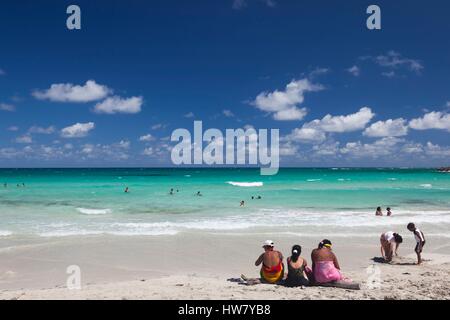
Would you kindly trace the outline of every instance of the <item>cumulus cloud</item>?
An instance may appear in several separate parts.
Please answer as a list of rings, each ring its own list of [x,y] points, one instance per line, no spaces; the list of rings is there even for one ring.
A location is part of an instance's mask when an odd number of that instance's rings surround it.
[[[82,103],[100,100],[104,98],[112,92],[107,86],[98,84],[93,80],[89,80],[83,85],[76,85],[69,83],[52,84],[50,88],[46,90],[36,90],[31,94],[36,98],[42,100],[49,100],[55,102],[67,102]]]
[[[16,109],[14,105],[4,103],[0,103],[0,111],[14,112]]]
[[[405,58],[400,53],[391,50],[387,54],[378,56],[374,58],[375,62],[379,65],[383,67],[394,68],[405,67],[411,71],[418,73],[424,68],[420,61],[415,59]]]
[[[346,132],[350,132],[364,129],[366,126],[375,115],[370,108],[366,107],[362,107],[358,112],[351,114],[347,115],[333,116],[329,114],[319,120],[317,119],[310,122],[304,125],[305,128],[310,128],[319,129],[326,132],[335,132],[339,133]]]
[[[375,141],[376,142],[371,143],[361,143],[360,141],[354,142],[349,142],[345,144],[345,146],[340,149],[340,154],[346,154],[353,157],[368,157],[377,158],[381,156],[387,156],[393,154],[396,146],[405,140],[393,137],[386,137]]]
[[[242,9],[248,6],[248,1],[252,1],[250,0],[233,0],[232,7],[233,9],[238,10]],[[276,2],[273,0],[260,0],[258,1],[263,3],[268,7],[274,7],[276,6]]]
[[[29,144],[33,142],[32,137],[29,135],[22,135],[24,136],[17,137],[15,140],[16,143],[27,144]]]
[[[56,129],[55,128],[54,126],[50,126],[46,128],[45,127],[35,126],[31,126],[28,131],[29,133],[42,134],[50,134],[54,133]]]
[[[66,127],[61,130],[61,136],[64,138],[79,138],[87,136],[89,132],[95,128],[95,124],[93,122],[89,122],[87,123],[77,123],[71,126]]]
[[[438,129],[450,131],[450,114],[438,111],[431,111],[433,112],[426,113],[423,117],[419,118],[413,119],[409,122],[409,127],[413,129],[418,130]]]
[[[11,126],[6,129],[9,131],[14,131],[12,132],[17,131],[19,130],[19,127],[17,126]]]
[[[396,73],[394,71],[390,71],[388,72],[384,72],[380,73],[383,74],[381,75],[388,78],[392,78],[396,76]]]
[[[153,141],[155,140],[155,136],[154,138],[151,134],[147,134],[142,136],[139,138],[139,141],[144,142],[148,142]]]
[[[152,130],[156,130],[165,128],[166,126],[167,125],[160,123],[158,123],[151,126],[151,128]]]
[[[302,120],[308,111],[304,108],[297,107],[304,102],[304,94],[307,92],[313,92],[323,90],[323,86],[318,84],[313,84],[307,79],[303,79],[299,80],[294,80],[287,84],[285,90],[282,91],[276,90],[272,92],[261,92],[251,104],[260,110],[273,114],[273,118],[276,120]]]
[[[398,137],[407,135],[408,131],[408,126],[405,119],[401,118],[395,120],[391,119],[384,121],[379,121],[374,123],[363,131],[363,135],[371,137]]]
[[[357,77],[360,75],[360,69],[357,65],[353,65],[353,66],[347,69],[347,73],[348,72],[354,76]]]
[[[141,107],[143,103],[142,97],[122,98],[118,96],[114,96],[108,98],[101,102],[95,105],[94,110],[97,113],[104,113],[108,114],[123,113],[133,114],[141,112]]]
[[[346,115],[333,116],[329,114],[321,119],[317,119],[304,124],[301,128],[297,128],[291,131],[291,133],[281,139],[284,141],[294,141],[304,143],[319,143],[325,141],[327,138],[327,133],[337,133],[350,132],[364,129],[373,117],[375,114],[367,107],[363,107],[357,112],[352,114]]]
[[[322,142],[326,139],[326,135],[324,131],[318,129],[302,127],[303,128],[297,128],[292,131],[289,135],[285,136],[282,140],[287,141],[301,142],[308,143]]]
[[[144,149],[142,153],[143,155],[148,156],[152,156],[154,153],[154,151],[152,147],[148,147]]]
[[[233,117],[235,116],[233,112],[227,109],[226,109],[222,111],[223,115],[226,117]]]

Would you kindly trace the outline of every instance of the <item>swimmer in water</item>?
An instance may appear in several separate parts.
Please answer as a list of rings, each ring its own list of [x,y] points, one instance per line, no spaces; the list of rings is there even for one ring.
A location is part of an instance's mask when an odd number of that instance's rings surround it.
[[[387,216],[391,216],[392,214],[391,209],[389,206],[387,209]]]
[[[258,196],[257,199],[262,199],[262,197],[260,196]]]
[[[129,188],[127,186],[124,192],[126,193],[129,193]]]
[[[198,196],[202,196],[201,192],[199,190],[196,195]]]
[[[240,207],[241,207],[245,206],[245,202],[243,199],[240,203]]]
[[[173,189],[174,188],[171,188],[169,194],[172,195],[174,194]]]

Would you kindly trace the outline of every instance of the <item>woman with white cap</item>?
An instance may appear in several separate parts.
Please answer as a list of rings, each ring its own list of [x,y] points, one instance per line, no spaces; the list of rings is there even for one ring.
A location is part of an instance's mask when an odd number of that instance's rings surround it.
[[[274,250],[274,243],[270,240],[266,240],[263,245],[265,252],[259,256],[255,263],[256,266],[262,265],[260,273],[262,281],[269,283],[276,283],[283,279],[284,273],[283,256],[281,252]]]

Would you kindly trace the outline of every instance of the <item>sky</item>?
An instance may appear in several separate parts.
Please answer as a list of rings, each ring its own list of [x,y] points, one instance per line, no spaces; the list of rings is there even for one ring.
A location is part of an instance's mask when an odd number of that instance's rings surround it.
[[[450,165],[450,29],[450,3],[446,1],[367,1],[361,0],[331,1],[246,0],[58,1],[5,1],[0,3],[0,167],[86,167],[171,166],[170,150],[176,144],[170,141],[171,133],[179,127],[193,131],[193,120],[202,120],[204,128],[232,129],[233,128],[280,129],[280,160],[282,166],[362,166],[429,167]],[[366,28],[367,7],[375,2],[381,9],[381,30],[370,30]],[[81,30],[67,30],[67,6],[77,4],[81,9]]]

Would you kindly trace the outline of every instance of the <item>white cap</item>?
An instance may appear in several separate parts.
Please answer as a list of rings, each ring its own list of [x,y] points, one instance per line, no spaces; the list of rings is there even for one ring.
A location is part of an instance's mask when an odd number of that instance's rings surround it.
[[[271,240],[266,240],[263,245],[263,247],[270,246],[268,247],[272,247],[274,246],[274,242]]]

